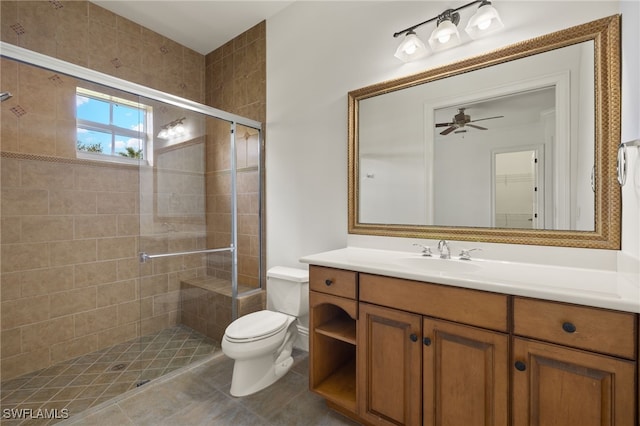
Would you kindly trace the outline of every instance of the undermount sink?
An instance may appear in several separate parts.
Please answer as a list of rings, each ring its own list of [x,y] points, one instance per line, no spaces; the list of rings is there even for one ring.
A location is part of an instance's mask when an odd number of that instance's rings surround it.
[[[435,257],[419,256],[421,257],[410,257],[397,259],[397,264],[418,270],[421,272],[432,271],[436,273],[469,273],[481,270],[481,267],[472,261],[460,260],[456,258],[446,259]]]

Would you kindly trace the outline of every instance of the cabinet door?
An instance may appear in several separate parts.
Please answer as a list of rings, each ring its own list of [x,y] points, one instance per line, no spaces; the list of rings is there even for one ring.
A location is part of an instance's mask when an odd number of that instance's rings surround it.
[[[421,316],[379,306],[359,303],[358,334],[358,414],[365,420],[376,425],[418,425],[421,421],[421,350]]]
[[[634,426],[635,408],[635,363],[611,357],[515,337],[513,346],[514,360],[513,383],[513,426],[564,426],[568,425],[591,426]]]
[[[423,320],[423,376],[424,412],[423,425],[428,426],[458,425],[473,426],[506,426],[508,422],[508,375],[509,371],[508,354],[508,336],[504,334],[429,318]]]

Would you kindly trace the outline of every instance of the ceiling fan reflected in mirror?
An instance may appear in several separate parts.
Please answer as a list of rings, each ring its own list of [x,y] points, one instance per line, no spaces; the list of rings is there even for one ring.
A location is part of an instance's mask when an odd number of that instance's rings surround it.
[[[462,133],[467,131],[463,127],[470,127],[481,130],[488,130],[487,128],[476,125],[471,123],[487,120],[502,118],[505,116],[498,116],[483,118],[472,120],[471,119],[470,115],[466,114],[465,113],[466,108],[458,108],[458,113],[454,115],[452,122],[444,123],[436,123],[434,127],[448,127],[443,131],[439,133],[442,135],[447,135],[455,131],[455,133]]]

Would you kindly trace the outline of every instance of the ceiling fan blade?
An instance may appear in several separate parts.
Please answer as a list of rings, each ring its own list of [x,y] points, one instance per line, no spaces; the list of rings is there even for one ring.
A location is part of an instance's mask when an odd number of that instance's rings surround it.
[[[468,123],[466,126],[471,127],[482,130],[488,130],[487,128]]]
[[[450,127],[439,133],[442,135],[447,135],[452,132],[452,131],[456,129],[455,125]]]
[[[455,123],[437,123],[436,122],[435,127],[444,127],[451,126]]]
[[[486,120],[501,118],[504,118],[504,116],[496,116],[494,117],[490,117],[484,118],[473,120],[469,121],[471,122],[474,122]]]

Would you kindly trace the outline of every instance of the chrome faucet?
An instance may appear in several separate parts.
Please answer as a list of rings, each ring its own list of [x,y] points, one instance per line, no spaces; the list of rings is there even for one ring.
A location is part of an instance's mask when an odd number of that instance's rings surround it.
[[[423,248],[422,249],[422,256],[429,257],[433,256],[432,255],[432,253],[430,247],[421,244],[415,243],[412,245]]]
[[[440,253],[440,258],[443,259],[450,259],[450,251],[448,243],[446,240],[440,240],[437,247]]]

